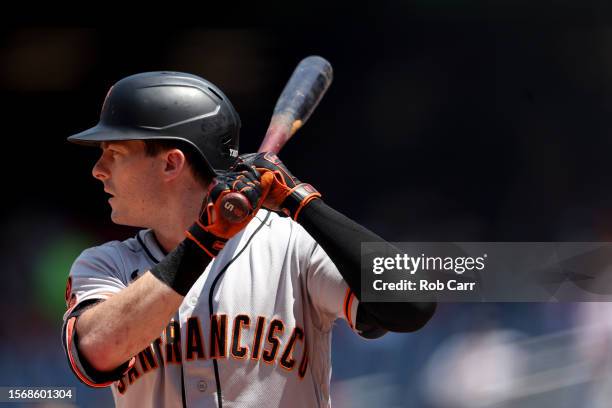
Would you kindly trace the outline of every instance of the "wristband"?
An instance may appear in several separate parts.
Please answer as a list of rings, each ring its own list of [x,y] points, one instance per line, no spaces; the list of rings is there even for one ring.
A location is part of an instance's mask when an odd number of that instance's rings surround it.
[[[206,253],[200,250],[195,242],[189,239],[185,239],[159,263],[149,270],[155,277],[181,295],[185,296],[196,281],[206,268],[213,258]]]

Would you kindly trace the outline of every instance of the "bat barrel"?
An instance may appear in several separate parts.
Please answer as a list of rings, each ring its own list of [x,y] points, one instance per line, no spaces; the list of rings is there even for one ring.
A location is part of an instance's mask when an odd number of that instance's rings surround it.
[[[294,120],[300,120],[303,124],[307,121],[331,83],[333,78],[333,70],[330,63],[325,59],[319,56],[310,56],[305,58],[299,63],[280,96],[272,115],[285,113],[289,114]]]
[[[258,150],[260,152],[271,152],[278,153],[295,132],[307,121],[329,87],[333,78],[333,70],[330,63],[320,56],[310,56],[303,59],[297,66],[278,99],[266,134]]]

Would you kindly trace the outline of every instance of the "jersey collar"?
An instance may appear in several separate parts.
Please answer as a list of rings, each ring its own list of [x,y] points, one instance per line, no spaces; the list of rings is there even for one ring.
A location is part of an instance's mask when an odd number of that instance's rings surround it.
[[[138,232],[139,240],[148,252],[154,257],[157,262],[161,261],[166,255],[162,249],[157,241],[153,232],[151,229],[146,229]]]

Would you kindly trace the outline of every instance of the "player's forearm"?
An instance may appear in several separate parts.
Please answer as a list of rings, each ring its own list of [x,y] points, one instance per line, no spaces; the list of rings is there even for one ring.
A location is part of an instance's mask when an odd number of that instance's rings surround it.
[[[97,371],[109,371],[116,368],[143,349],[158,336],[181,304],[183,297],[155,277],[148,271],[131,285],[119,293],[83,313],[77,320],[76,328],[79,341],[78,347],[83,356]]]
[[[87,311],[77,319],[77,336],[81,353],[94,368],[100,371],[108,371],[116,368],[136,354],[157,338],[175,313],[189,289],[213,258],[197,247],[193,241],[185,240],[158,264],[132,284],[117,294]]]
[[[375,242],[387,244],[389,253],[398,252],[395,247],[373,232],[362,226],[325,204],[320,198],[308,204],[299,215],[298,221],[325,251],[336,266],[344,279],[357,297],[361,298],[361,242]],[[378,303],[373,302],[360,304],[368,311],[369,318],[374,320],[382,328],[387,330],[404,332],[417,330],[425,324],[433,315],[435,308],[435,302],[426,302]]]

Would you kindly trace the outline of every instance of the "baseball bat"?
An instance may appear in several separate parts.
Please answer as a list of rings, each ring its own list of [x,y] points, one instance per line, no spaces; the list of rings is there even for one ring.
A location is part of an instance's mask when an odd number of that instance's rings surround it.
[[[333,78],[333,72],[330,62],[319,56],[310,56],[305,58],[298,64],[279,97],[274,109],[270,123],[265,136],[257,152],[272,152],[277,154],[301,126],[305,124],[320,101],[331,83]],[[237,192],[232,192],[223,197],[221,204],[221,217],[230,222],[239,222],[249,215],[251,210],[250,205],[245,196]]]

